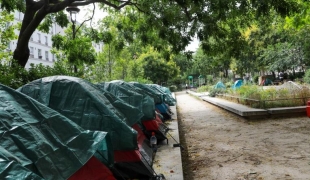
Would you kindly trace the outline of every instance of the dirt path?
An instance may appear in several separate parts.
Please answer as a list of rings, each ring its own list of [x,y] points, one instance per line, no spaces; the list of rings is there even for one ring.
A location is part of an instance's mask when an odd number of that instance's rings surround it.
[[[286,180],[290,179],[295,180],[303,180],[310,179],[310,118],[306,117],[257,120],[253,120],[249,121],[187,94],[184,91],[176,93],[178,115],[180,136],[181,142],[185,149],[182,153],[184,180],[222,180],[226,179],[231,180]]]

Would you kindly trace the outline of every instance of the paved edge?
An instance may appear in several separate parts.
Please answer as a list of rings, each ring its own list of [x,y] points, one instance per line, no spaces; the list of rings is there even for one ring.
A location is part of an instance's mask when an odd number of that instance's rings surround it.
[[[261,109],[251,108],[247,106],[218,98],[207,96],[206,93],[197,93],[193,91],[188,91],[186,92],[214,105],[218,106],[222,108],[232,112],[240,116],[247,118],[253,118],[270,116],[289,115],[299,115],[306,116],[306,106],[289,107],[273,108],[265,109]]]
[[[170,106],[171,110],[173,113],[171,120],[166,121],[165,124],[167,124],[170,130],[168,131],[167,135],[168,141],[165,141],[159,142],[157,151],[154,159],[153,168],[157,175],[158,174],[163,174],[167,180],[183,180],[183,172],[182,165],[181,148],[179,147],[175,147],[173,146],[179,144],[180,140],[179,139],[179,134],[178,123],[176,106]],[[174,94],[173,95],[175,98]]]

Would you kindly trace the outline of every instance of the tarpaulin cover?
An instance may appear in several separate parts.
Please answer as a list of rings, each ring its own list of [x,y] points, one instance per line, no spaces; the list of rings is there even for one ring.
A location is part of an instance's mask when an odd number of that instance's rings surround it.
[[[99,131],[86,131],[76,124],[64,116],[29,97],[8,87],[4,86],[0,84],[0,131],[1,135],[0,140],[0,154],[1,162],[4,166],[0,165],[0,178],[9,174],[15,174],[16,179],[21,176],[37,179],[35,175],[27,172],[27,168],[31,172],[45,179],[67,179],[77,171],[98,151],[105,153],[109,147],[106,140],[107,133]]]
[[[167,88],[165,88],[159,85],[155,84],[147,84],[148,86],[157,91],[160,93],[162,93],[164,97],[164,102],[166,103],[170,106],[174,106],[176,104],[176,100],[173,97],[170,91],[167,91]]]
[[[113,106],[115,108],[110,110],[113,110],[119,117],[123,118],[124,115],[127,119],[126,124],[132,127],[134,124],[139,123],[141,118],[143,117],[143,113],[137,108],[127,103],[121,99],[117,97],[111,93],[104,90],[98,88],[109,101]]]
[[[148,95],[154,99],[155,104],[163,103],[164,99],[162,98],[164,98],[162,93],[159,93],[159,92],[144,84],[143,84],[136,82],[128,82],[131,84],[145,91]]]
[[[101,88],[109,92],[122,99],[126,102],[136,107],[142,111],[143,115],[142,120],[149,120],[154,118],[155,116],[155,108],[154,99],[149,96],[142,90],[139,91],[137,87],[130,85],[130,84],[123,81],[116,80],[114,81],[101,83],[97,84],[99,88]]]
[[[36,80],[19,88],[18,91],[22,92],[64,115],[85,129],[90,130],[97,130],[109,132],[111,138],[114,150],[133,150],[138,149],[137,140],[137,132],[125,123],[128,122],[126,118],[121,119],[113,110],[115,109],[108,99],[103,95],[101,90],[99,90],[96,86],[85,80],[79,78],[66,76],[53,76]]]
[[[102,83],[98,86],[100,86],[104,84],[104,89],[108,83],[108,87],[112,87],[117,90],[113,91],[110,92],[113,93],[117,92],[121,90],[121,92],[125,91],[134,92],[138,93],[142,95],[144,100],[143,107],[144,108],[143,112],[148,112],[150,115],[152,111],[152,116],[147,118],[149,118],[150,119],[146,119],[146,117],[142,118],[142,125],[145,127],[141,129],[143,129],[145,134],[149,137],[150,137],[152,131],[155,132],[156,136],[159,140],[167,139],[166,136],[167,129],[163,127],[165,127],[163,123],[160,119],[156,119],[156,115],[154,107],[155,106],[154,99],[150,96],[144,90],[137,87],[133,86],[133,84],[118,80],[117,80],[106,83]],[[148,110],[152,109],[151,110],[151,111]],[[158,127],[157,128],[157,129],[154,128]]]
[[[15,161],[11,160],[10,161],[7,157],[3,156],[0,154],[1,161],[0,162],[0,179],[13,180],[22,179],[22,180],[26,179],[37,180],[44,180],[41,177],[33,173],[28,169],[24,167],[19,163]]]

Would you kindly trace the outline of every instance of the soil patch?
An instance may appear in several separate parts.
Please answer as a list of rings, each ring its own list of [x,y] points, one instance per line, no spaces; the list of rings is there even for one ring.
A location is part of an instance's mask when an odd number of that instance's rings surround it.
[[[262,120],[247,120],[192,96],[184,92],[176,93],[178,117],[179,122],[180,140],[182,145],[185,149],[182,153],[184,179],[200,179],[217,180],[228,179],[247,180],[262,179],[266,180],[285,179],[310,179],[310,144],[310,118],[306,117],[294,117],[270,118]]]

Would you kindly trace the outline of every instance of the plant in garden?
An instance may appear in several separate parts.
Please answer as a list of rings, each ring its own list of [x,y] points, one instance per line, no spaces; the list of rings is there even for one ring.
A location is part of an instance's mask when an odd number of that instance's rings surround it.
[[[309,69],[307,70],[306,70],[304,78],[303,77],[304,82],[310,84],[310,69]]]
[[[197,88],[197,92],[209,92],[213,87],[214,86],[203,85],[205,86],[201,86]]]

